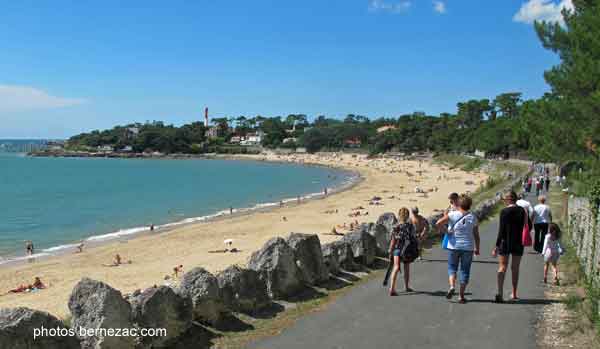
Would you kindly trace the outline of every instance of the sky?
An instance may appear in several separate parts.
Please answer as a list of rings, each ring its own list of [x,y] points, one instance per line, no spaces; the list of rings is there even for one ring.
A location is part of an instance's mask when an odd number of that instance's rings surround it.
[[[521,91],[525,98],[537,98],[549,90],[542,73],[558,62],[557,57],[542,47],[533,28],[533,20],[561,21],[560,9],[572,7],[571,0],[324,0],[150,1],[46,1],[24,0],[0,2],[0,138],[65,138],[81,132],[110,128],[118,124],[158,120],[179,125],[203,119],[203,109],[208,106],[211,116],[272,116],[302,113],[312,119],[320,115],[339,118],[351,113],[365,115],[372,118],[397,116],[419,110],[434,115],[444,112],[456,112],[456,102],[472,99],[493,97],[504,92]]]

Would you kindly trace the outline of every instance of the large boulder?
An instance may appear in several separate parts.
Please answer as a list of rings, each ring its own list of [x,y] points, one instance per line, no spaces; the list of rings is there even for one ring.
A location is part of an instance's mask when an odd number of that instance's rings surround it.
[[[229,267],[217,275],[218,283],[221,290],[222,299],[224,303],[231,311],[250,314],[267,306],[271,303],[267,289],[266,282],[260,278],[259,274],[256,270],[246,269],[235,265]]]
[[[294,252],[284,239],[278,237],[273,238],[266,242],[262,248],[251,255],[248,265],[249,268],[258,272],[261,279],[265,281],[270,298],[281,299],[294,295],[303,289],[302,275],[295,261]]]
[[[140,328],[160,328],[166,330],[166,336],[154,337],[145,337],[141,338],[143,344],[152,347],[162,347],[167,346],[184,333],[192,326],[192,308],[191,299],[178,295],[171,287],[163,286],[146,289],[138,295],[131,298],[133,322]]]
[[[17,308],[8,308],[0,309],[0,348],[21,349],[79,349],[80,345],[76,337],[69,335],[69,330],[63,322],[48,313],[29,309],[22,307]],[[43,329],[50,331],[45,333],[41,333]]]
[[[334,243],[328,243],[323,245],[322,246],[322,254],[324,263],[330,273],[336,275],[340,270],[340,263],[339,258],[340,251]]]
[[[374,226],[368,232],[375,237],[377,248],[377,254],[384,256],[388,254],[389,246],[392,232],[394,227],[398,222],[398,221],[394,213],[383,213],[378,219]]]
[[[121,292],[102,282],[87,278],[83,278],[73,289],[69,299],[68,306],[72,316],[71,323],[71,327],[77,331],[79,336],[79,329],[82,328],[90,331],[94,329],[108,329],[105,331],[97,331],[93,336],[80,336],[82,349],[92,348],[97,349],[101,348],[105,349],[120,348],[133,348],[135,344],[135,338],[130,336],[110,336],[107,331],[121,329],[126,329],[133,328],[133,323],[131,317],[131,306],[123,297]]]
[[[369,234],[370,226],[367,224],[363,224],[356,230],[345,235],[342,240],[350,244],[354,258],[358,260],[363,264],[368,266],[373,264],[376,256],[377,244],[375,237]]]
[[[311,285],[315,285],[327,281],[329,277],[329,271],[324,262],[321,247],[320,238],[315,234],[308,235],[310,234],[291,233],[287,240],[288,245],[292,248],[296,262],[302,274],[303,281]]]
[[[227,312],[225,305],[222,299],[220,290],[217,278],[202,267],[197,267],[184,274],[177,291],[181,296],[191,299],[193,307],[193,315],[194,319],[214,325],[219,323]]]

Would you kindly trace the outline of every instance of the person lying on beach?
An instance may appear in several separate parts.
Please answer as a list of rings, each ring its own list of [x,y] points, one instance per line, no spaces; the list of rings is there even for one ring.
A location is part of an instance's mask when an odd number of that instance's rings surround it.
[[[23,284],[16,288],[9,291],[9,293],[18,293],[29,292],[37,290],[45,289],[46,285],[43,283],[39,277],[35,277],[33,284],[27,285]]]

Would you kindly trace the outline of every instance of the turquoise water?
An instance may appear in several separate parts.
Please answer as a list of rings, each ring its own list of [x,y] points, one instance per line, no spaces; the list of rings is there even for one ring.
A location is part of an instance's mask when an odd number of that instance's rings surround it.
[[[282,199],[322,192],[324,187],[338,187],[349,180],[349,173],[326,168],[247,161],[203,160],[159,160],[32,158],[0,153],[0,255],[6,257],[23,255],[24,240],[33,240],[38,254],[51,254],[66,248],[72,248],[73,243],[81,240],[100,241],[147,232],[149,224],[161,225],[202,220],[217,213],[228,214],[230,205],[236,209],[275,205]]]

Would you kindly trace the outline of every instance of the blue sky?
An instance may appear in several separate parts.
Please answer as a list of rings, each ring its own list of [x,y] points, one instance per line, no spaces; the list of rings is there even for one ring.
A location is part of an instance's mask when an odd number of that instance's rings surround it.
[[[206,105],[213,116],[271,116],[303,113],[312,118],[322,114],[335,117],[356,113],[371,117],[394,116],[419,110],[432,114],[455,111],[457,102],[473,98],[489,98],[503,92],[522,91],[527,98],[536,98],[549,90],[543,79],[543,71],[557,63],[557,58],[541,47],[531,24],[534,19],[558,20],[560,8],[571,6],[570,0],[421,0],[401,1],[397,0],[211,1],[57,1],[4,1],[0,7],[0,138],[62,138],[84,131],[137,121],[160,120],[178,125],[200,119]]]

